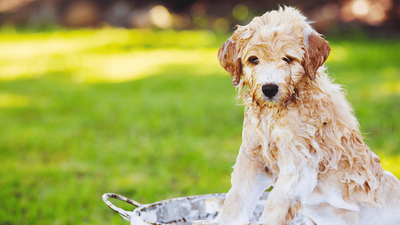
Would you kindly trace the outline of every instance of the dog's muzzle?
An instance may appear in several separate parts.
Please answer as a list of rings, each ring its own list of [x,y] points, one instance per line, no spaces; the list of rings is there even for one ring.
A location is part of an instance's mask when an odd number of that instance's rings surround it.
[[[265,96],[270,98],[274,97],[277,93],[279,88],[278,85],[270,83],[268,84],[264,84],[262,87],[262,91]]]

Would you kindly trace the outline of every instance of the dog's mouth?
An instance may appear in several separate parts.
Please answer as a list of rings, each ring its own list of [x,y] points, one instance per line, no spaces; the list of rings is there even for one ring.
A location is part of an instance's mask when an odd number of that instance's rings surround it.
[[[275,97],[266,97],[265,95],[264,100],[266,102],[274,102],[278,101],[277,97],[273,96]]]
[[[278,95],[272,97],[268,97],[260,93],[254,100],[257,104],[258,106],[267,107],[272,107],[280,104],[280,97],[279,99]]]
[[[272,107],[278,105],[279,105],[280,102],[278,97],[277,96],[271,97],[265,97],[265,95],[263,99],[262,100],[262,104],[260,104],[268,107]]]

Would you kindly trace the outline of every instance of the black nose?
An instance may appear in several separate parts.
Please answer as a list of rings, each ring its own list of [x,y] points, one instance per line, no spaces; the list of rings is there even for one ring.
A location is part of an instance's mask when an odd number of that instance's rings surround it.
[[[262,86],[262,91],[266,97],[270,97],[270,98],[274,97],[277,93],[279,88],[276,84],[266,84]]]

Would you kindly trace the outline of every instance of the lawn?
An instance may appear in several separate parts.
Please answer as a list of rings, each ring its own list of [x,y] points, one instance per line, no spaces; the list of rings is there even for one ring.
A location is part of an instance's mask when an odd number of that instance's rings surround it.
[[[124,195],[145,204],[174,197],[229,191],[230,175],[241,141],[243,106],[237,105],[234,100],[236,93],[229,76],[219,65],[216,56],[218,48],[228,36],[215,34],[208,31],[160,31],[115,29],[35,32],[8,29],[0,31],[0,135],[0,224],[129,224],[103,204],[101,197],[103,193],[112,192]],[[330,72],[337,82],[344,85],[361,125],[367,145],[381,157],[384,168],[400,177],[400,66],[400,42],[391,40],[374,40],[358,39],[344,40],[334,39],[330,41],[333,51],[327,63]],[[133,210],[129,205],[113,201],[123,208]]]

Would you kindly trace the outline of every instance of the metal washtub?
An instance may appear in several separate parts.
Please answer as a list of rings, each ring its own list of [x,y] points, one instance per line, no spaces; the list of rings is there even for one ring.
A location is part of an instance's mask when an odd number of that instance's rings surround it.
[[[104,202],[112,209],[117,212],[126,220],[131,222],[131,225],[149,225],[147,224],[162,225],[176,224],[179,225],[191,225],[194,220],[212,220],[217,217],[222,208],[225,197],[226,194],[212,194],[184,197],[170,199],[149,204],[141,204],[135,201],[120,195],[109,193],[107,193],[102,196]],[[265,192],[258,201],[252,217],[250,219],[251,222],[257,222],[263,211],[265,202],[269,195],[269,192]],[[110,202],[107,198],[115,198],[129,203],[137,207],[133,212],[127,211],[117,207]],[[300,213],[297,213],[290,225],[304,225],[306,224],[304,216]]]

